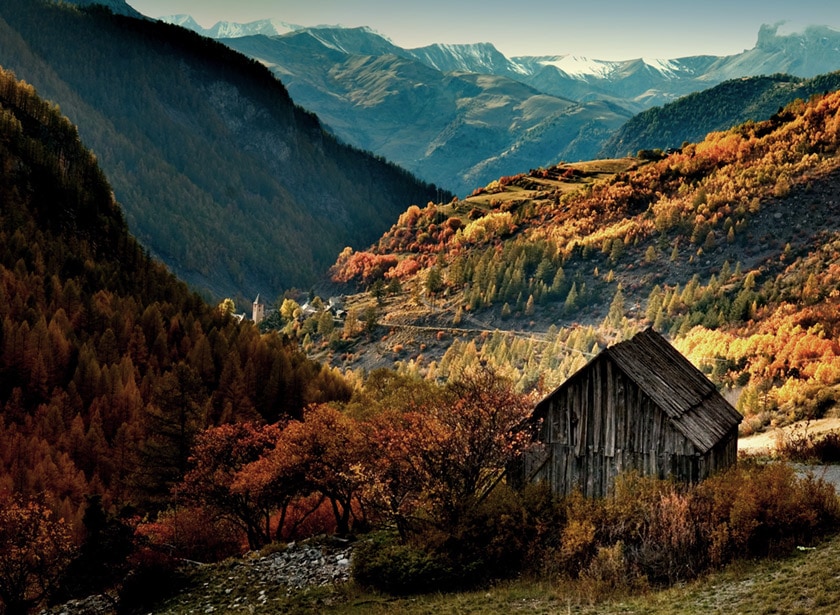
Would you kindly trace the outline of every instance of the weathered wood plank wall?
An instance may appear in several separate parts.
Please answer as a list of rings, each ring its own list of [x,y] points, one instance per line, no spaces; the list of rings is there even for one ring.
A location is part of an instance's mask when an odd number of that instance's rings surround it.
[[[604,356],[570,381],[549,400],[540,439],[547,444],[542,455],[537,455],[523,472],[537,480],[545,480],[556,494],[568,494],[577,489],[587,496],[600,498],[610,491],[617,475],[628,470],[637,470],[643,474],[683,481],[698,481],[716,469],[732,464],[737,454],[737,426],[727,440],[704,455],[700,454],[692,442],[673,427],[666,414],[612,363],[608,356]],[[536,466],[545,460],[546,454],[551,456],[540,470]]]

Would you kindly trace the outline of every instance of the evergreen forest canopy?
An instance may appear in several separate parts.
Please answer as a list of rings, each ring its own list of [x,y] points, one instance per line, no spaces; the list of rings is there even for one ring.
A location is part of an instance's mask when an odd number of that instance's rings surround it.
[[[685,96],[671,103],[643,111],[629,120],[604,144],[598,156],[606,158],[634,154],[641,150],[663,150],[680,148],[683,143],[702,141],[708,133],[725,130],[749,121],[764,121],[796,99],[807,99],[816,94],[821,94],[836,90],[840,84],[840,73],[831,73],[807,79],[783,74],[736,79],[730,80],[708,89]]]
[[[283,86],[263,66],[213,41],[174,26],[114,15],[100,6],[86,9],[39,0],[8,0],[0,8],[0,65],[33,85],[42,96],[59,104],[99,159],[125,211],[130,230],[146,248],[188,284],[217,298],[225,296],[252,298],[260,292],[271,296],[293,286],[308,288],[320,280],[337,253],[347,245],[366,245],[387,228],[387,223],[410,203],[425,203],[441,194],[392,164],[342,144],[323,130],[316,117],[293,104]]]
[[[50,104],[38,98],[33,88],[0,71],[0,382],[0,496],[39,497],[79,538],[89,495],[97,494],[99,507],[113,511],[128,507],[153,512],[171,500],[170,487],[182,479],[194,436],[208,426],[239,421],[260,422],[299,417],[308,403],[347,398],[351,390],[341,376],[306,359],[300,351],[276,334],[261,335],[251,323],[242,323],[208,306],[147,253],[129,234],[125,221],[93,154],[82,146],[77,129]]]

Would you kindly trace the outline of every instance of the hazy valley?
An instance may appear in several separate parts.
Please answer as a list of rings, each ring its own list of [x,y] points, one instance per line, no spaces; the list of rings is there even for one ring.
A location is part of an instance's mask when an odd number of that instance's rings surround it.
[[[79,127],[83,140],[95,150],[125,210],[131,230],[151,253],[163,261],[180,277],[212,298],[227,295],[251,297],[296,286],[310,288],[344,245],[362,245],[376,238],[408,202],[425,202],[439,195],[437,190],[387,162],[341,144],[323,130],[317,117],[293,104],[286,91],[265,69],[220,45],[179,28],[115,15],[99,10],[80,12],[67,5],[13,0],[0,7],[0,63],[57,103]],[[301,230],[314,227],[320,228],[317,240]]]
[[[592,160],[628,118],[642,111],[732,79],[781,73],[808,78],[840,69],[840,34],[830,29],[813,27],[800,34],[779,34],[776,27],[764,26],[758,34],[756,45],[740,54],[723,57],[706,56],[671,59],[632,59],[608,62],[569,55],[507,58],[491,45],[440,45],[404,50],[368,29],[307,28],[261,21],[248,24],[220,23],[206,30],[185,16],[165,18],[217,39],[265,64],[284,82],[295,102],[315,112],[342,140],[386,157],[426,180],[449,189],[462,196],[500,176],[562,161]],[[726,127],[742,121],[766,119],[762,109],[741,110]],[[616,151],[613,145],[611,155],[635,154],[636,150]],[[646,147],[670,147],[670,143],[655,141]],[[677,141],[702,138],[708,130]]]

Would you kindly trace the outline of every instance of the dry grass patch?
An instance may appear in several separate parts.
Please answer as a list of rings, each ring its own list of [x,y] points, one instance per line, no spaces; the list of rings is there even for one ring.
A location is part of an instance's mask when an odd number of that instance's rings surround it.
[[[446,613],[477,615],[528,613],[539,615],[570,613],[584,615],[626,615],[630,614],[663,615],[698,615],[739,613],[743,615],[762,615],[781,614],[834,615],[840,600],[840,534],[818,544],[813,550],[798,551],[788,558],[735,563],[725,570],[681,586],[636,597],[590,600],[577,583],[563,582],[553,583],[520,581],[500,584],[486,590],[453,594],[435,594],[396,599],[377,595],[359,594],[344,604],[337,604],[323,612],[344,615],[366,613],[376,614],[427,615]]]

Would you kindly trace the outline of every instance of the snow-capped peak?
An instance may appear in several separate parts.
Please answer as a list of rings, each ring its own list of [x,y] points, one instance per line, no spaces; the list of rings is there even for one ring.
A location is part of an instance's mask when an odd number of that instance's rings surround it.
[[[246,23],[241,23],[226,21],[220,21],[209,28],[202,27],[189,15],[177,14],[158,18],[162,21],[187,28],[205,36],[213,38],[237,38],[256,35],[276,36],[303,28],[300,26],[273,19],[263,19]]]
[[[166,23],[179,26],[196,31],[200,31],[204,29],[195,20],[191,15],[185,14],[176,14],[174,15],[161,16],[157,19]]]
[[[572,78],[583,79],[590,77],[606,78],[621,64],[618,62],[611,62],[592,59],[580,56],[566,55],[544,58],[539,61],[540,65],[553,66]]]
[[[643,58],[642,61],[648,66],[659,72],[665,76],[672,76],[680,70],[679,64],[673,60]]]
[[[480,42],[481,43],[455,44],[437,43],[422,47],[408,50],[413,56],[431,67],[444,72],[459,71],[463,72],[495,74],[499,72],[510,72],[526,74],[527,72],[523,67],[505,57],[492,43]]]
[[[255,35],[274,36],[281,35],[302,28],[299,26],[272,19],[264,19],[242,24],[233,22],[221,21],[215,24],[208,32],[208,36],[215,38],[236,38]]]

